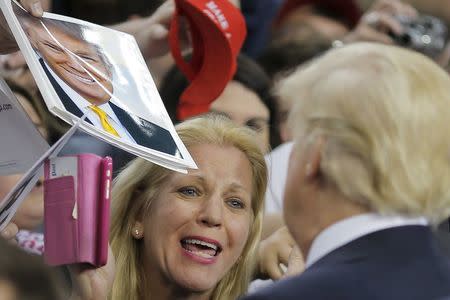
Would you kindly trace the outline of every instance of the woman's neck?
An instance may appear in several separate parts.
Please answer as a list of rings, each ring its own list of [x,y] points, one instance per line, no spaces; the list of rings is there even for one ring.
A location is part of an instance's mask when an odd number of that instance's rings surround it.
[[[209,300],[211,296],[211,293],[195,293],[191,291],[176,291],[170,290],[172,291],[165,291],[165,293],[160,293],[161,291],[157,292],[153,292],[149,291],[149,296],[151,297],[147,297],[146,300],[152,300],[156,299],[165,300]]]

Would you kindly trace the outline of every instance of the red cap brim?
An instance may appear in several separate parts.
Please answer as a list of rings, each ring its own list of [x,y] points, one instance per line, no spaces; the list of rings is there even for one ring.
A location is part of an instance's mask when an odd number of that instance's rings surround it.
[[[170,36],[171,49],[178,66],[191,82],[181,96],[177,115],[178,119],[182,120],[192,116],[207,112],[212,101],[219,97],[228,83],[234,75],[236,68],[236,58],[241,48],[246,35],[245,21],[239,10],[226,0],[219,1],[191,0],[187,1],[177,0],[177,13],[171,25]],[[184,61],[180,53],[178,36],[178,16],[185,16],[189,23],[193,45],[193,56],[189,62]]]

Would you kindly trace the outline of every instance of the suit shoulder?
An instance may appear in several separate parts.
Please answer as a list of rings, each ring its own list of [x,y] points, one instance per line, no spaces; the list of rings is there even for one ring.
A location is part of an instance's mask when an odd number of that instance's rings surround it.
[[[309,270],[302,274],[301,275],[281,280],[267,287],[249,295],[242,300],[255,300],[282,299],[291,300],[303,298],[304,299],[335,299],[346,299],[342,292],[346,290],[344,281],[339,278],[344,274],[336,270],[320,269],[322,270]],[[341,273],[341,276],[336,275]]]

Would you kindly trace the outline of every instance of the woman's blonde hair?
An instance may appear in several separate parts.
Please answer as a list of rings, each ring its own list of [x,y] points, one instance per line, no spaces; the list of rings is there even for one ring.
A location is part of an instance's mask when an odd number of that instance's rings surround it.
[[[322,154],[320,170],[326,180],[337,187],[346,197],[380,213],[413,216],[426,216],[433,225],[450,215],[450,135],[447,130],[450,120],[450,76],[430,59],[418,53],[402,48],[377,44],[362,43],[332,50],[279,83],[277,91],[280,97],[291,99],[294,104],[289,121],[297,142],[307,143],[319,136],[323,136],[327,142]]]
[[[111,299],[117,300],[128,299],[134,300],[146,298],[143,289],[145,280],[152,280],[144,277],[142,265],[142,242],[133,238],[132,231],[134,225],[140,214],[148,209],[151,203],[158,195],[159,189],[173,172],[169,170],[142,159],[136,159],[127,166],[116,179],[113,189],[111,232],[110,239],[112,250],[116,259],[116,278],[111,294]],[[229,145],[241,150],[247,157],[252,167],[253,181],[252,205],[253,217],[250,227],[248,240],[239,259],[225,276],[219,282],[212,293],[212,299],[236,299],[246,291],[254,269],[257,248],[261,233],[263,213],[263,202],[267,179],[267,174],[265,161],[252,132],[248,129],[235,125],[225,117],[215,116],[206,116],[185,121],[176,127],[177,133],[187,148],[195,145],[208,144],[223,146]]]

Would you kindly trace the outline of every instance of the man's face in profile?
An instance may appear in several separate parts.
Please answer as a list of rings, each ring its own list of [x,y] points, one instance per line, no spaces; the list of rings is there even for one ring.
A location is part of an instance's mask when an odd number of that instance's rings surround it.
[[[100,105],[109,101],[111,97],[104,89],[108,90],[112,95],[113,89],[112,83],[110,80],[110,73],[94,47],[87,42],[74,37],[60,29],[54,26],[47,26],[56,40],[62,45],[91,66],[89,66],[60,47],[42,26],[32,26],[27,31],[32,45],[41,55],[54,72],[65,82],[84,98],[95,105]],[[94,76],[98,83],[90,76]],[[94,71],[94,67],[98,72]]]

